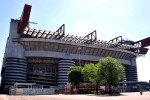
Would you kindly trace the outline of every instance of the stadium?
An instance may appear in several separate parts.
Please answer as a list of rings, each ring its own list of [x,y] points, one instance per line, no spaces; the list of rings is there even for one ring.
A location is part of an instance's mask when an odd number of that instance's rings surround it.
[[[88,63],[97,63],[101,58],[109,56],[115,58],[125,66],[125,72],[123,77],[123,81],[126,82],[134,81],[138,81],[137,72],[136,57],[144,55],[149,51],[146,47],[150,45],[150,37],[134,42],[135,41],[124,40],[121,35],[109,41],[98,40],[96,30],[88,34],[84,37],[71,35],[69,34],[65,34],[65,24],[64,24],[54,32],[49,31],[45,30],[34,29],[30,27],[29,19],[31,10],[31,5],[26,4],[24,7],[21,18],[19,20],[11,19],[10,26],[9,36],[8,37],[4,55],[1,75],[2,79],[1,82],[3,90],[5,94],[14,83],[35,83],[40,85],[49,86],[65,86],[68,81],[67,77],[67,73],[71,66],[82,66]]]

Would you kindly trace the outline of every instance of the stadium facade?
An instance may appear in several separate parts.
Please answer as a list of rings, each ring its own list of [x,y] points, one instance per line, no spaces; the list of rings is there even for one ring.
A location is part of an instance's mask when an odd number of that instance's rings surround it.
[[[120,36],[109,41],[98,40],[97,38],[96,31],[94,31],[84,37],[76,36],[68,34],[65,34],[65,27],[64,23],[56,32],[54,32],[43,30],[34,29],[29,27],[29,19],[30,15],[31,7],[30,5],[25,5],[21,18],[18,20],[11,19],[10,26],[9,35],[8,37],[4,55],[1,75],[2,79],[2,87],[4,92],[7,92],[10,87],[15,83],[34,83],[42,85],[53,86],[63,86],[67,84],[67,72],[71,66],[79,65],[83,66],[85,64],[90,63],[94,63],[98,62],[101,58],[109,56],[115,58],[124,65],[125,69],[124,78],[123,76],[123,81],[137,81],[137,72],[136,57],[139,55],[143,55],[147,53],[148,49],[144,47],[149,46],[149,38],[144,39],[136,42],[130,41],[124,41],[121,36]]]

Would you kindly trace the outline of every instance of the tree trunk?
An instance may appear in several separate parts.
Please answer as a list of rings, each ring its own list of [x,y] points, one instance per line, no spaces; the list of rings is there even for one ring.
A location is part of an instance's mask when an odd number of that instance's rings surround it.
[[[97,80],[96,82],[96,94],[98,94],[98,85],[99,87]]]
[[[112,91],[111,84],[109,84],[109,94],[112,94]]]

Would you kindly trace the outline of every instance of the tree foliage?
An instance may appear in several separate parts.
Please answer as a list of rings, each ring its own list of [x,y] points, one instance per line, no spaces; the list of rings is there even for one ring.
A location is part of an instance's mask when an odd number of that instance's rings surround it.
[[[82,67],[78,66],[73,66],[75,67],[71,67],[70,71],[68,73],[68,81],[73,85],[79,85],[83,80],[83,75],[81,71],[82,71]]]
[[[109,57],[105,57],[107,58],[104,58],[99,61],[98,74],[100,81],[101,79],[101,83],[102,83],[109,86],[109,90],[110,94],[112,92],[111,87],[112,86],[117,84],[117,82],[121,81],[123,75],[124,69],[124,68],[116,59]]]
[[[82,70],[83,76],[84,81],[89,82],[91,82],[96,84],[96,92],[98,95],[98,89],[99,77],[97,73],[98,68],[98,64],[94,64],[90,63],[91,64],[85,64]]]
[[[113,86],[117,84],[117,82],[121,81],[123,75],[124,69],[124,68],[116,59],[109,57],[107,57],[102,59],[96,64],[91,64],[93,63],[87,64],[85,64],[84,67],[77,66],[71,67],[69,72],[68,73],[68,80],[72,85],[76,85],[76,86],[80,84],[84,79],[84,82],[88,82],[95,83],[96,85],[96,91],[98,94],[98,84],[109,86],[109,93],[111,93],[112,89],[111,91],[111,86]]]
[[[90,63],[91,64],[85,64],[82,70],[84,81],[93,82],[91,83],[96,83],[98,80],[98,76],[97,72],[98,68],[98,64],[94,64]]]

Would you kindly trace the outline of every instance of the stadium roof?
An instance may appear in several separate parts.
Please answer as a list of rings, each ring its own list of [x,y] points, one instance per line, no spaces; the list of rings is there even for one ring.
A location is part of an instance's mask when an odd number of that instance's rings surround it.
[[[56,32],[58,31],[54,32],[43,30],[41,30],[29,28],[26,27],[24,30],[22,35],[24,36],[22,37],[27,36],[31,38],[39,38],[52,39],[65,41],[70,42],[72,42],[84,44],[90,44],[99,46],[104,47],[117,48],[122,49],[126,49],[130,50],[135,49],[138,47],[134,45],[122,44],[121,45],[118,43],[114,43],[109,41],[97,40],[91,42],[87,42],[87,41],[91,41],[91,38],[87,37],[76,36],[68,34],[64,34],[62,31],[58,32]]]

